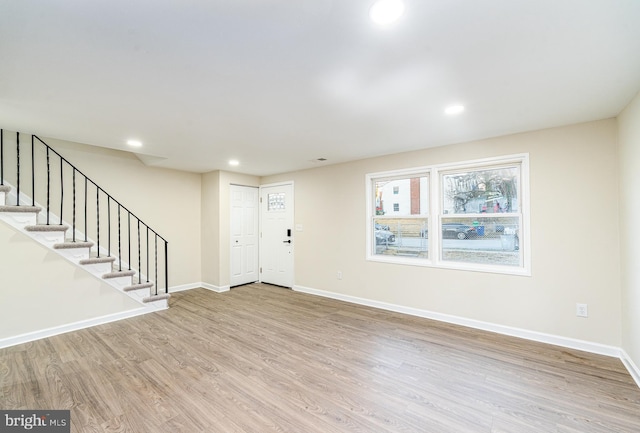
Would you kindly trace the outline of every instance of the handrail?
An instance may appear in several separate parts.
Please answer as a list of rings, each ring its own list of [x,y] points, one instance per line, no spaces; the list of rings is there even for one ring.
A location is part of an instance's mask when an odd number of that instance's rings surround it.
[[[59,183],[54,184],[59,190],[59,224],[63,225],[63,214],[65,206],[65,168],[71,171],[72,175],[70,179],[72,208],[72,242],[76,242],[77,206],[77,176],[84,185],[84,241],[88,241],[89,218],[88,205],[89,187],[93,186],[96,190],[95,207],[95,225],[96,249],[97,257],[101,257],[100,239],[101,227],[101,219],[100,200],[106,196],[107,203],[106,226],[108,240],[107,253],[111,257],[111,235],[112,205],[117,206],[118,242],[118,270],[122,270],[122,244],[125,237],[126,242],[128,269],[132,270],[134,263],[132,255],[132,228],[131,219],[133,218],[137,233],[137,261],[138,283],[142,282],[142,248],[141,229],[146,232],[146,281],[149,282],[149,246],[149,235],[154,237],[155,294],[158,295],[158,242],[164,243],[164,291],[168,294],[168,241],[90,178],[54,149],[37,136],[32,133],[31,138],[31,184],[32,206],[36,204],[36,140],[43,146],[46,154],[46,221],[46,225],[50,225],[52,178],[52,156],[59,158]],[[17,205],[20,206],[20,193],[21,175],[24,175],[25,164],[21,163],[21,154],[20,133],[16,132],[16,186],[18,199]],[[0,185],[4,185],[5,177],[5,153],[4,130],[0,129]],[[121,224],[121,213],[126,215],[127,223],[124,229]],[[125,236],[120,231],[126,230]]]

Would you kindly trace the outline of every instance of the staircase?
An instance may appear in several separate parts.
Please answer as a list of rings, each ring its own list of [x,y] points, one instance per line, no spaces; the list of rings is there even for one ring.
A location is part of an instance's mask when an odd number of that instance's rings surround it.
[[[0,220],[25,233],[33,239],[135,300],[151,311],[167,308],[170,295],[168,291],[168,244],[166,240],[107,192],[35,135],[31,135],[25,144],[24,136],[19,133],[9,134],[0,129]],[[67,215],[68,220],[62,218]]]

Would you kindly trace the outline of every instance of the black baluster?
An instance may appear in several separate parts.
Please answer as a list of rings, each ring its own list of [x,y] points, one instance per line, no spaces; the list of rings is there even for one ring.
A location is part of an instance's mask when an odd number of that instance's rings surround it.
[[[63,223],[63,209],[64,189],[63,166],[63,160],[61,156],[60,159],[60,172],[61,188],[60,186],[61,191],[60,210],[60,220],[59,224],[62,225]]]
[[[127,270],[131,270],[131,262],[132,264],[131,255],[131,238],[130,219],[131,215],[130,211],[127,210],[128,214],[127,228],[128,234],[127,232],[128,240],[127,238],[128,244],[128,261],[129,269]]]
[[[157,233],[154,232],[155,236],[155,279],[154,277],[155,285],[155,295],[159,294],[158,293],[158,264],[157,266],[158,260],[158,251],[157,247],[158,237]]]
[[[34,137],[32,134],[31,139],[31,161],[32,193],[32,206],[35,206],[35,153],[34,149],[35,145],[34,141]]]
[[[76,235],[75,231],[76,227],[76,171],[75,167],[73,167],[72,178],[73,189],[72,194],[73,199],[72,202],[72,241],[76,243]]]
[[[121,264],[122,257],[121,250],[121,206],[119,202],[118,205],[118,251],[119,267],[119,271],[123,270],[122,269]]]
[[[165,287],[165,293],[169,293],[168,278],[168,243],[165,239]]]
[[[147,281],[146,281],[148,284],[150,275],[149,272],[149,228],[147,225],[146,236],[146,253],[147,267],[146,271]]]
[[[88,238],[88,181],[87,177],[83,175],[84,177],[84,232],[85,238],[84,236],[84,241],[87,242]]]
[[[20,151],[19,136],[19,132],[17,132],[16,135],[16,139],[17,145],[16,143],[17,155],[17,206],[20,206]]]
[[[141,258],[140,237],[140,221],[141,220],[137,219],[137,234],[138,254],[138,267],[139,283],[141,283]]]
[[[47,205],[46,224],[49,225],[50,223],[50,156],[49,149],[47,146],[46,151],[47,173]]]
[[[100,190],[98,186],[96,184],[96,207],[97,211],[96,218],[97,243],[97,256],[99,259],[100,255],[100,224],[99,219],[100,221],[99,198],[99,194]]]
[[[110,202],[111,197],[107,194],[107,203],[108,223],[108,257],[112,256],[111,255],[111,231],[110,226],[111,221]]]

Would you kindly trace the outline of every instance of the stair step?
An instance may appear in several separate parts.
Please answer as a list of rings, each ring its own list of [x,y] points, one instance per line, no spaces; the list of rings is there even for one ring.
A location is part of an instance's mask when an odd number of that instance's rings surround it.
[[[135,271],[133,270],[127,270],[117,271],[118,270],[102,275],[103,280],[104,279],[109,279],[121,277],[129,277],[135,275]]]
[[[68,230],[68,226],[56,224],[57,225],[49,224],[51,225],[41,224],[36,225],[31,225],[25,226],[25,230],[31,232],[59,232]]]
[[[147,303],[162,300],[168,299],[172,296],[168,293],[164,293],[162,294],[154,295],[147,297],[143,298],[142,302]]]
[[[90,248],[94,245],[93,242],[75,241],[77,242],[70,241],[66,241],[63,243],[54,244],[53,247],[55,249],[64,249],[85,248]]]
[[[103,263],[111,263],[115,262],[116,258],[111,256],[104,256],[100,257],[92,257],[85,259],[79,260],[79,264],[83,265],[87,265]]]
[[[42,208],[35,206],[27,206],[23,205],[19,206],[15,205],[5,205],[0,207],[0,212],[19,213],[36,213],[41,212]]]
[[[128,286],[123,289],[125,292],[143,289],[150,288],[154,286],[154,283],[148,282],[150,283],[143,283],[135,284]]]
[[[11,191],[11,187],[10,187],[7,185],[0,185],[0,193],[7,193]]]

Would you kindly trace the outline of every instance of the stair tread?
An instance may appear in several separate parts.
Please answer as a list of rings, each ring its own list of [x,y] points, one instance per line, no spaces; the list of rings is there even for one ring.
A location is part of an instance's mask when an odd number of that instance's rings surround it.
[[[89,242],[79,241],[74,242],[69,240],[62,243],[54,244],[53,247],[55,249],[62,249],[83,248],[90,248],[94,245],[93,242]]]
[[[135,284],[128,286],[123,289],[125,292],[130,291],[144,289],[153,287],[155,285],[154,284],[150,282],[148,283],[141,283]]]
[[[102,278],[105,279],[115,278],[122,277],[126,277],[135,275],[135,271],[133,270],[124,270],[120,271],[116,270],[109,273],[102,275]]]
[[[111,263],[115,262],[116,258],[111,256],[104,256],[100,257],[90,257],[86,259],[79,260],[79,264],[84,265],[102,263]]]
[[[36,213],[41,212],[42,208],[35,206],[27,206],[23,205],[19,206],[15,205],[4,205],[0,207],[0,212],[21,213]]]
[[[26,231],[35,232],[55,232],[66,231],[69,227],[65,225],[53,224],[39,224],[35,225],[24,226]]]
[[[0,192],[4,192],[6,193],[11,191],[11,187],[10,187],[7,185],[0,185]]]

